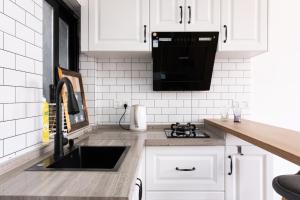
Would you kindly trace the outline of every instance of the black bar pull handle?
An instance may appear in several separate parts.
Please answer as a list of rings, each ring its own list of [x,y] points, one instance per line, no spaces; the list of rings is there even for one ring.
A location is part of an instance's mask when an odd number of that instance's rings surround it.
[[[222,42],[226,43],[227,42],[228,30],[226,29],[228,29],[227,25],[222,26],[225,28],[225,40]]]
[[[183,7],[181,6],[179,6],[180,10],[180,19],[179,23],[182,24],[183,22]]]
[[[176,167],[175,170],[180,171],[195,171],[197,169],[195,167],[188,169],[183,169]]]
[[[144,25],[144,43],[147,43],[147,38],[146,40],[147,34],[147,25]]]
[[[192,23],[191,22],[191,6],[188,6],[189,13],[189,17],[188,24]]]
[[[135,183],[137,184],[135,185],[139,187],[139,195],[138,193],[139,197],[139,200],[142,200],[143,190],[143,184],[141,179],[139,178],[136,179],[141,183],[139,184]]]
[[[233,171],[233,163],[232,156],[228,156],[228,157],[230,160],[230,172],[228,172],[228,175],[232,175]]]

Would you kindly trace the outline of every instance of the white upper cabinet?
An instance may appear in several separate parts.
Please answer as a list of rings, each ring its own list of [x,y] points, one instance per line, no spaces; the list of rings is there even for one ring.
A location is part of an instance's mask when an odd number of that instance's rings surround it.
[[[169,32],[174,31],[220,31],[220,0],[150,0],[150,11],[151,31],[167,31]]]
[[[220,0],[186,0],[185,13],[185,21],[186,31],[219,31],[220,29]]]
[[[267,51],[268,12],[268,0],[222,0],[221,7],[221,45],[221,51]]]
[[[162,31],[169,31],[167,32],[176,31],[184,31],[184,7],[185,5],[184,0],[150,0],[150,12],[151,30],[152,32],[157,31],[157,32]]]
[[[150,51],[149,22],[149,0],[89,0],[89,51]]]

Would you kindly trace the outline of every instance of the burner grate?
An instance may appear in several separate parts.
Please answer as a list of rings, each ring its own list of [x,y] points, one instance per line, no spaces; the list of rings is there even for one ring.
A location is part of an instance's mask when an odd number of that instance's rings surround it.
[[[166,129],[164,130],[167,138],[208,138],[210,137],[205,131],[195,128],[197,129],[191,130],[187,130],[183,131],[174,129]]]

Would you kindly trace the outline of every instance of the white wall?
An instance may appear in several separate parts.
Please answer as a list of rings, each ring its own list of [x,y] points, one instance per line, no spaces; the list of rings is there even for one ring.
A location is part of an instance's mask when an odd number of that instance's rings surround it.
[[[252,119],[287,128],[296,130],[300,130],[300,47],[300,20],[300,0],[287,0],[283,1],[273,0],[269,0],[269,52],[260,56],[256,57],[252,59],[253,78],[251,106],[252,110]],[[287,173],[295,173],[300,168],[276,157],[274,161],[274,176]]]
[[[42,79],[43,68],[42,63],[42,0],[0,0],[0,162],[4,161],[19,154],[23,153],[35,147],[41,140],[41,115]]]

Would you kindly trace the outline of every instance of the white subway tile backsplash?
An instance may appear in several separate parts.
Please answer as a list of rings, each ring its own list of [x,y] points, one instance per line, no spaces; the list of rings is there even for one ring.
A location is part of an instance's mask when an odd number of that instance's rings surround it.
[[[16,152],[25,148],[26,146],[26,135],[22,134],[24,135],[21,135],[9,138],[4,140],[4,155],[8,155],[12,153]]]
[[[31,14],[30,13],[26,13],[26,25],[34,30],[39,33],[42,33],[42,21],[37,18]]]
[[[22,55],[25,55],[25,42],[22,40],[10,35],[6,34],[4,34],[4,50],[10,51],[10,52]]]
[[[27,103],[26,106],[26,117],[33,117],[38,116],[42,114],[42,103]]]
[[[3,37],[4,34],[1,30],[0,32],[0,49],[3,49],[3,39],[4,35]]]
[[[42,0],[0,0],[0,92],[4,95],[0,95],[0,152],[1,162],[9,159],[15,156],[36,148],[34,145],[40,142],[40,136],[42,125],[41,115],[42,83],[43,68],[42,57]]]
[[[41,142],[41,130],[37,130],[37,131],[30,132],[26,134],[26,146],[29,147],[33,145],[37,144]]]
[[[35,0],[33,1],[41,7],[43,6],[43,0]]]
[[[18,103],[14,104],[4,104],[4,120],[11,120],[25,118],[26,116],[26,105],[23,103]]]
[[[4,81],[3,78],[4,80],[4,75],[3,77],[4,73],[4,69],[2,68],[0,68],[0,85],[3,85]]]
[[[39,47],[42,47],[43,45],[43,38],[41,34],[35,32],[35,37],[34,44]]]
[[[0,93],[2,94],[6,94],[4,95],[0,95],[0,103],[14,103],[15,101],[15,87],[7,86],[0,86]]]
[[[33,44],[34,42],[34,31],[31,29],[18,22],[16,24],[16,37],[17,37],[25,41]]]
[[[122,108],[115,109],[116,100],[121,104],[127,102],[129,105],[140,104],[147,106],[147,121],[151,124],[182,122],[203,122],[203,118],[214,118],[219,117],[221,108],[230,106],[233,99],[242,98],[249,102],[249,96],[248,92],[250,89],[251,79],[247,77],[251,70],[251,63],[243,63],[244,59],[236,59],[232,60],[226,59],[217,59],[214,67],[214,71],[210,91],[162,92],[153,91],[152,80],[152,62],[149,57],[143,58],[113,58],[93,59],[96,61],[91,63],[92,58],[81,56],[81,70],[86,90],[91,85],[95,86],[95,95],[88,95],[95,99],[94,104],[95,108],[92,112],[97,124],[116,124],[123,112]],[[124,123],[129,123],[129,110]],[[243,97],[238,94],[245,94]]]
[[[16,120],[16,133],[17,135],[33,131],[37,130],[42,128],[41,123],[41,117],[34,117],[32,118],[28,118]]]
[[[7,121],[5,122],[0,122],[0,139],[3,139],[14,136],[15,134],[15,121]]]
[[[0,140],[0,157],[4,156],[3,155],[3,140]],[[1,0],[0,0],[0,2],[1,4]]]
[[[4,13],[17,21],[22,22],[20,23],[25,23],[25,10],[23,9],[22,8],[11,1],[9,0],[5,0],[4,3]]]
[[[7,16],[1,13],[0,14],[0,30],[9,34],[10,34],[14,35],[15,33],[15,20],[14,20]]]
[[[25,72],[17,71],[9,69],[4,69],[4,85],[17,86],[25,86]]]
[[[16,4],[17,4],[24,9],[29,12],[33,14],[34,14],[34,4],[33,0],[16,0]]]
[[[0,0],[0,12],[3,12],[3,1],[5,0]]]
[[[26,57],[17,55],[16,58],[16,69],[21,71],[34,73],[35,69],[34,62],[34,60]]]
[[[38,88],[42,89],[43,87],[43,77],[40,75],[36,74],[26,73],[26,87],[31,87]]]
[[[39,61],[42,61],[42,55],[43,53],[42,48],[36,46],[29,43],[26,43],[26,55],[27,57],[35,59]]]

